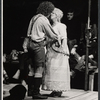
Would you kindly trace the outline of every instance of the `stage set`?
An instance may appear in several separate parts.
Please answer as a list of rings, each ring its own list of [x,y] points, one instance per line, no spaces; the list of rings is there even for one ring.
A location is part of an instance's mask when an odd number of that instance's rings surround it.
[[[61,97],[48,97],[48,99],[46,100],[98,100],[98,0],[58,0],[60,1],[54,0],[47,0],[53,3],[54,5],[62,10],[64,14],[62,21],[67,26],[68,32],[68,39],[71,40],[70,43],[75,43],[75,45],[77,45],[76,49],[78,56],[79,57],[83,58],[83,55],[85,55],[84,59],[82,59],[76,62],[71,57],[69,64],[70,64],[71,78],[70,86],[71,84],[71,90],[64,92],[63,93]],[[19,69],[20,62],[19,58],[24,52],[22,46],[25,37],[26,37],[28,25],[31,18],[36,14],[36,10],[38,6],[41,2],[41,0],[19,0],[15,1],[11,0],[3,0],[3,56],[2,68],[3,70],[3,82],[2,87],[3,85],[2,92],[2,98],[5,98],[10,95],[9,90],[16,86],[16,85],[21,84],[20,80],[16,79],[13,77]],[[68,11],[69,13],[70,11],[73,15],[73,19],[69,21],[67,18]],[[41,92],[41,94],[45,95],[46,94],[47,95],[51,93],[51,91],[45,91],[40,88]],[[27,91],[24,100],[32,100],[32,96],[27,96]],[[28,89],[28,88],[27,84],[23,81],[23,85]],[[76,75],[73,75],[73,71],[77,69],[78,71],[74,74]],[[82,61],[86,63],[83,65]],[[73,29],[70,32],[69,29]],[[76,39],[77,42],[73,41]],[[74,32],[76,33],[74,35],[73,31]],[[38,100],[42,100],[40,99],[35,99]],[[29,69],[30,71],[30,66]]]

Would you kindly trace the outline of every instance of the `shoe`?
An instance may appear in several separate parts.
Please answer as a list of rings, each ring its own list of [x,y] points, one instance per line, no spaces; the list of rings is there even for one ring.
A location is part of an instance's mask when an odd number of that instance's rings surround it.
[[[39,94],[41,93],[32,95],[32,99],[47,99],[49,97]]]
[[[40,94],[40,87],[42,80],[41,76],[40,78],[34,78],[34,86],[32,98],[35,99],[47,99],[48,97]]]
[[[48,96],[53,97],[61,97],[62,93],[63,92],[58,92],[54,91]]]
[[[56,92],[54,97],[61,97],[62,93],[63,92]]]
[[[51,92],[49,95],[50,97],[54,97],[56,93],[55,91]]]

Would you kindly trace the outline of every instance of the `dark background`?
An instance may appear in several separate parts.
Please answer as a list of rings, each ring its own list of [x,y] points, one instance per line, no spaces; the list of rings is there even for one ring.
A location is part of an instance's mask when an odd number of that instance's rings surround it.
[[[4,53],[10,54],[8,53],[10,53],[12,49],[21,50],[22,50],[23,37],[25,37],[27,33],[27,29],[29,24],[29,22],[32,17],[32,16],[36,14],[36,10],[39,4],[43,1],[46,1],[44,0],[3,0],[3,49]],[[78,19],[83,23],[87,23],[88,13],[88,0],[49,0],[47,1],[51,1],[55,6],[59,8],[64,12],[64,16],[62,20],[63,23],[67,24],[66,20],[67,18],[67,10],[71,8],[72,9],[74,9],[75,14],[76,18],[80,18]],[[96,23],[98,26],[98,0],[91,0],[91,23]]]

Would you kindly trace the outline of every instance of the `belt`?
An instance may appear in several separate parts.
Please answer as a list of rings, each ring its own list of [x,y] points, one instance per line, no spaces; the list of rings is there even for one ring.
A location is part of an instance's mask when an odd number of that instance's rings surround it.
[[[39,42],[37,42],[31,39],[32,42],[37,44],[44,45],[44,40]]]
[[[43,40],[38,42],[31,39],[31,41],[35,43],[40,43],[45,41]]]

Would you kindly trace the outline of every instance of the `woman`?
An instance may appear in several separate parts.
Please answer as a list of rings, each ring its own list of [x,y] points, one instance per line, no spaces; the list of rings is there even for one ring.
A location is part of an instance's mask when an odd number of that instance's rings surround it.
[[[53,23],[52,25],[55,32],[56,33],[61,37],[61,46],[59,46],[57,42],[53,43],[50,43],[47,47],[46,62],[46,66],[44,74],[43,82],[43,86],[42,88],[46,90],[49,90],[54,91],[49,95],[54,97],[56,96],[60,97],[63,91],[67,91],[70,90],[70,76],[69,61],[68,62],[69,58],[69,50],[67,44],[67,38],[66,25],[62,23],[61,22],[61,18],[63,17],[63,13],[60,9],[56,8],[55,8],[51,15],[51,19]]]

